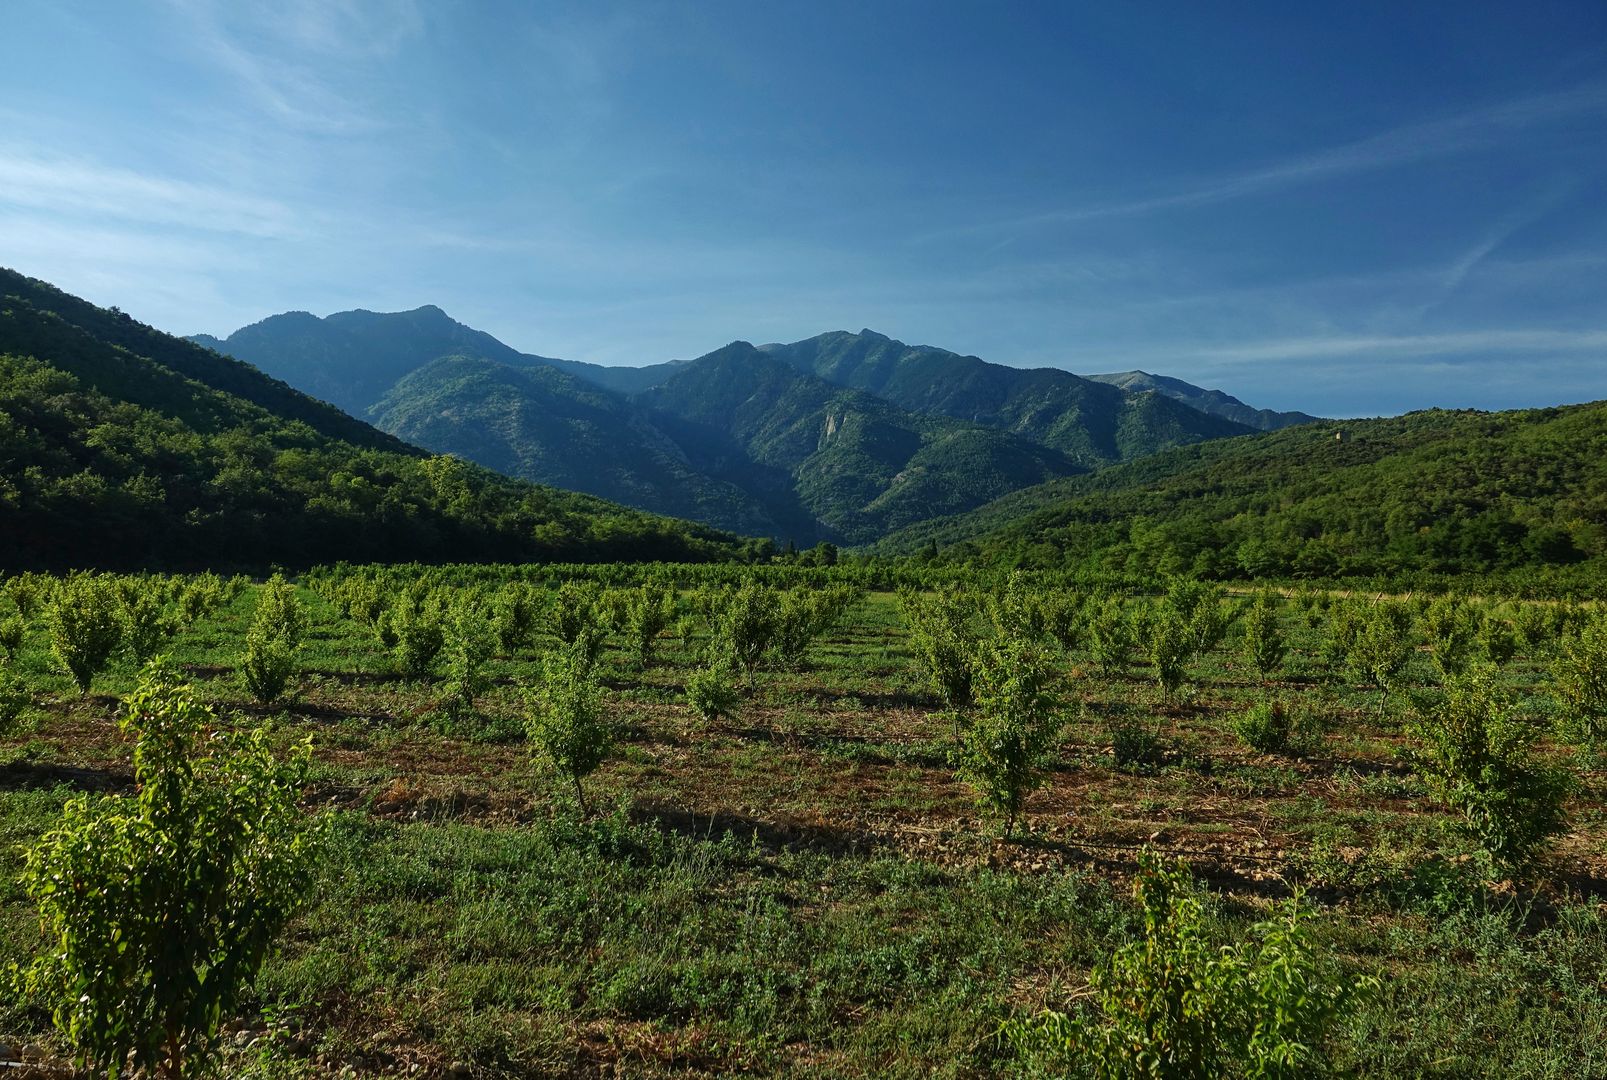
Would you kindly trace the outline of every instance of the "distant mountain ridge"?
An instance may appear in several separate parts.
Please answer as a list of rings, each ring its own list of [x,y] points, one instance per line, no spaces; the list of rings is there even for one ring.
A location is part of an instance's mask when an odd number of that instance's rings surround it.
[[[432,455],[273,378],[251,365],[145,326],[116,309],[100,308],[35,279],[0,267],[0,571],[62,567],[263,569],[272,564],[296,568],[331,561],[547,561],[735,558],[742,549],[736,537],[569,492],[510,479],[465,461]]]
[[[1057,450],[1090,467],[1127,460],[1174,446],[1248,433],[1252,428],[1200,412],[1167,398],[1127,392],[1056,368],[1018,369],[928,346],[911,346],[867,329],[857,333],[831,332],[791,344],[773,344],[762,347],[796,367],[836,383],[869,392],[913,411],[956,417],[1004,430]]]
[[[299,311],[271,317],[220,339],[198,334],[193,340],[253,364],[411,441],[518,476],[741,532],[809,543],[822,539],[861,544],[934,515],[960,513],[1018,488],[1197,442],[1249,434],[1257,428],[1192,407],[1171,394],[1146,389],[1131,391],[1055,369],[1018,370],[928,346],[910,346],[872,331],[830,333],[788,344],[733,343],[699,358],[637,367],[609,367],[523,353],[428,306],[403,313],[344,312],[321,319]]]
[[[1206,389],[1172,377],[1155,375],[1139,370],[1125,372],[1089,375],[1087,379],[1116,386],[1129,391],[1152,390],[1182,402],[1199,411],[1224,418],[1263,431],[1270,431],[1305,423],[1318,422],[1321,418],[1299,411],[1282,412],[1266,409],[1256,409],[1219,390]]]

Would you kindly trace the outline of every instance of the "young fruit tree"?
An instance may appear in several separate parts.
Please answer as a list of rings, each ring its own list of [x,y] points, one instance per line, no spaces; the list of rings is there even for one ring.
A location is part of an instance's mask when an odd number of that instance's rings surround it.
[[[246,639],[246,651],[241,663],[241,674],[249,691],[260,704],[271,705],[282,696],[296,670],[296,655],[305,626],[305,619],[294,587],[276,574],[262,587]]]
[[[1443,700],[1419,710],[1412,727],[1421,744],[1414,761],[1431,793],[1459,816],[1458,830],[1477,846],[1491,867],[1517,879],[1529,870],[1546,842],[1566,828],[1565,803],[1576,785],[1572,773],[1535,755],[1539,730],[1515,708],[1509,691],[1499,685],[1493,668],[1476,667],[1448,682]]]
[[[1317,951],[1298,900],[1287,901],[1277,915],[1254,925],[1246,939],[1225,947],[1210,940],[1208,918],[1186,865],[1167,866],[1155,851],[1144,850],[1134,888],[1142,919],[1141,936],[1116,950],[1092,975],[1092,1002],[1074,1014],[1047,1011],[1031,1019],[1008,1021],[1003,1033],[1035,1069],[1030,1075],[1075,1075],[1107,1080],[1223,1077],[1296,1078],[1322,1075],[1327,1064],[1323,1045],[1328,1034],[1375,984],[1369,979],[1348,979],[1335,974]]]
[[[1264,592],[1246,609],[1242,621],[1243,639],[1247,656],[1263,678],[1271,678],[1280,670],[1286,654],[1286,646],[1279,628],[1276,604],[1271,593]]]
[[[1580,630],[1561,641],[1551,669],[1555,684],[1555,694],[1562,708],[1565,727],[1573,738],[1593,746],[1599,744],[1607,734],[1607,616],[1599,615]]]
[[[220,1023],[232,1017],[281,930],[312,893],[324,823],[307,817],[297,803],[311,744],[299,743],[285,760],[275,758],[264,732],[226,733],[171,667],[150,667],[126,703],[121,726],[134,735],[135,796],[75,798],[66,804],[60,822],[27,856],[22,887],[38,906],[48,949],[18,976],[25,995],[51,1008],[55,1024],[85,1066],[115,1076],[130,1057],[137,1068],[175,1080],[200,1074],[217,1048]]]
[[[976,790],[980,801],[1005,818],[1004,835],[1008,838],[1027,795],[1044,782],[1042,768],[1063,726],[1058,703],[1050,691],[1051,671],[1045,653],[1035,644],[1009,639],[988,646],[977,670],[974,717],[963,738],[959,753],[960,775]]]
[[[548,654],[541,680],[530,695],[526,725],[527,737],[541,756],[571,780],[582,814],[588,812],[581,780],[592,773],[612,752],[615,730],[604,714],[601,690],[583,640]]]
[[[446,711],[453,716],[461,716],[472,712],[476,700],[491,684],[486,667],[498,645],[498,635],[493,620],[486,615],[486,600],[476,590],[466,590],[454,597],[448,609],[444,629],[444,652],[446,659]]]
[[[87,693],[95,676],[103,670],[123,641],[123,632],[118,595],[113,583],[107,576],[75,572],[57,585],[46,611],[46,621],[53,653],[70,674],[81,693]]]
[[[691,672],[686,679],[686,696],[688,704],[700,718],[709,723],[734,718],[740,698],[729,660],[717,658],[706,667]]]
[[[901,609],[909,631],[910,646],[921,669],[948,709],[957,710],[968,707],[972,700],[978,636],[971,624],[977,608],[970,597],[953,590],[927,594],[907,590],[900,594]]]

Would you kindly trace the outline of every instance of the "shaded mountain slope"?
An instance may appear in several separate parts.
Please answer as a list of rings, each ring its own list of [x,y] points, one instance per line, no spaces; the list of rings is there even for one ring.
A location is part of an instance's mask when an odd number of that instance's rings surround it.
[[[699,470],[721,471],[706,453],[698,463],[642,409],[621,396],[587,384],[555,367],[514,367],[479,358],[450,355],[405,375],[371,411],[376,423],[410,441],[464,457],[511,476],[527,478],[675,516],[714,522],[750,535],[814,535],[815,527],[785,492],[756,493],[739,484]]]
[[[1320,421],[1318,417],[1302,412],[1281,412],[1268,409],[1256,409],[1219,390],[1202,388],[1179,379],[1134,370],[1128,372],[1088,375],[1089,380],[1106,383],[1134,393],[1153,391],[1182,402],[1199,411],[1224,418],[1261,431],[1277,430],[1289,426]]]
[[[1008,490],[1081,471],[1079,464],[1056,452],[981,426],[908,412],[878,398],[804,374],[747,343],[739,341],[695,361],[638,400],[659,413],[667,413],[702,431],[707,441],[735,440],[756,463],[787,471],[794,477],[798,498],[816,518],[843,539],[860,544],[908,522],[977,505]]]
[[[872,393],[908,410],[950,416],[1006,431],[1063,453],[1090,467],[1131,459],[1174,446],[1247,433],[1250,428],[1158,395],[1134,394],[1054,368],[1017,369],[927,346],[911,346],[866,329],[859,333],[831,332],[798,342],[762,346],[766,352],[831,382]]]

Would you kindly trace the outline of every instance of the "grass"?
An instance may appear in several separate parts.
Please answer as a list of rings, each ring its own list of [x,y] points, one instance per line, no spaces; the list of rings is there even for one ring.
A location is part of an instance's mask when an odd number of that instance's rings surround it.
[[[1337,968],[1383,980],[1331,1047],[1336,1065],[1359,1076],[1607,1076],[1607,927],[1603,914],[1606,825],[1593,772],[1541,890],[1524,892],[1474,881],[1439,812],[1400,760],[1405,740],[1394,712],[1378,713],[1376,690],[1329,677],[1303,612],[1285,608],[1292,677],[1264,682],[1229,642],[1189,670],[1190,692],[1165,702],[1141,665],[1106,680],[1081,652],[1062,662],[1069,720],[1047,785],[1027,800],[1025,838],[1006,844],[949,767],[950,725],[914,669],[893,597],[874,593],[795,670],[757,673],[734,719],[704,725],[681,697],[703,642],[664,638],[658,665],[639,671],[616,649],[602,661],[611,709],[625,733],[620,753],[586,782],[595,814],[582,820],[568,791],[531,759],[522,739],[523,685],[538,677],[538,655],[499,658],[474,716],[446,719],[436,682],[397,678],[372,635],[302,589],[312,624],[294,697],[271,711],[250,706],[235,670],[253,601],[249,593],[179,637],[171,650],[204,695],[250,722],[271,720],[285,739],[311,731],[318,751],[307,803],[337,816],[325,880],[261,977],[229,1070],[236,1075],[436,1074],[461,1061],[477,1076],[994,1076],[1017,1067],[995,1035],[1003,1019],[1074,1000],[1096,962],[1136,931],[1126,887],[1145,844],[1186,858],[1216,896],[1217,924],[1227,935],[1298,886],[1320,910],[1315,925]],[[116,701],[137,675],[127,664],[108,672],[83,699],[57,670],[36,627],[17,664],[36,692],[35,729],[0,744],[0,962],[24,959],[40,946],[31,913],[13,882],[22,847],[49,828],[62,801],[78,789],[120,791],[130,776],[127,743],[115,727]],[[1256,754],[1233,733],[1237,717],[1268,694],[1321,718],[1295,756]],[[1130,718],[1158,737],[1158,760],[1145,768],[1119,769],[1111,758],[1110,717]],[[61,1051],[39,1010],[0,1003],[0,1039]],[[1505,674],[1522,691],[1544,695],[1544,664],[1522,655]],[[1432,665],[1417,657],[1410,681],[1426,683]]]

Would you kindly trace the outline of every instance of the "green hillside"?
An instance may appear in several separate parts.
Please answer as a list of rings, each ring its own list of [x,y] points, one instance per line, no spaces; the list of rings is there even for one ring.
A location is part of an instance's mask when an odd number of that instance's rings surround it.
[[[1170,572],[1189,571],[1217,578],[1467,574],[1536,575],[1553,581],[1598,581],[1607,560],[1607,403],[1497,413],[1426,411],[1395,418],[1297,427],[1272,433],[1184,448],[1093,474],[1014,492],[974,512],[905,529],[881,546],[888,553],[947,547],[948,556],[1028,564]]]
[[[0,306],[0,569],[76,566],[154,567],[303,565],[335,561],[702,559],[734,554],[736,540],[703,528],[652,516],[587,497],[513,481],[457,459],[430,456],[242,364],[6,271]]]
[[[908,412],[871,395],[839,387],[800,372],[742,341],[693,362],[638,400],[656,412],[674,415],[712,444],[734,440],[754,462],[791,473],[801,503],[836,537],[852,543],[870,543],[890,530],[937,514],[961,512],[1009,490],[1082,471],[1078,464],[1064,455],[980,426]]]
[[[927,346],[910,346],[867,329],[858,333],[834,332],[786,345],[765,345],[762,349],[798,369],[881,397],[907,410],[959,418],[1008,432],[1058,451],[1089,467],[1129,460],[1171,447],[1247,433],[1251,428],[1217,416],[1208,415],[1161,394],[1132,393],[1055,368],[1017,369]]]
[[[590,493],[655,512],[715,523],[750,535],[813,537],[818,528],[784,487],[779,498],[767,497],[767,484],[753,474],[736,477],[741,483],[700,472],[684,449],[642,407],[549,366],[514,367],[479,358],[452,356],[439,359],[403,377],[370,412],[377,424],[411,442],[458,455],[505,474]]]
[[[1319,418],[1303,412],[1283,412],[1267,409],[1257,409],[1219,390],[1206,389],[1175,378],[1134,370],[1126,372],[1088,375],[1088,380],[1110,384],[1132,393],[1152,391],[1181,402],[1201,412],[1224,418],[1257,430],[1268,431],[1304,423],[1317,422]]]

